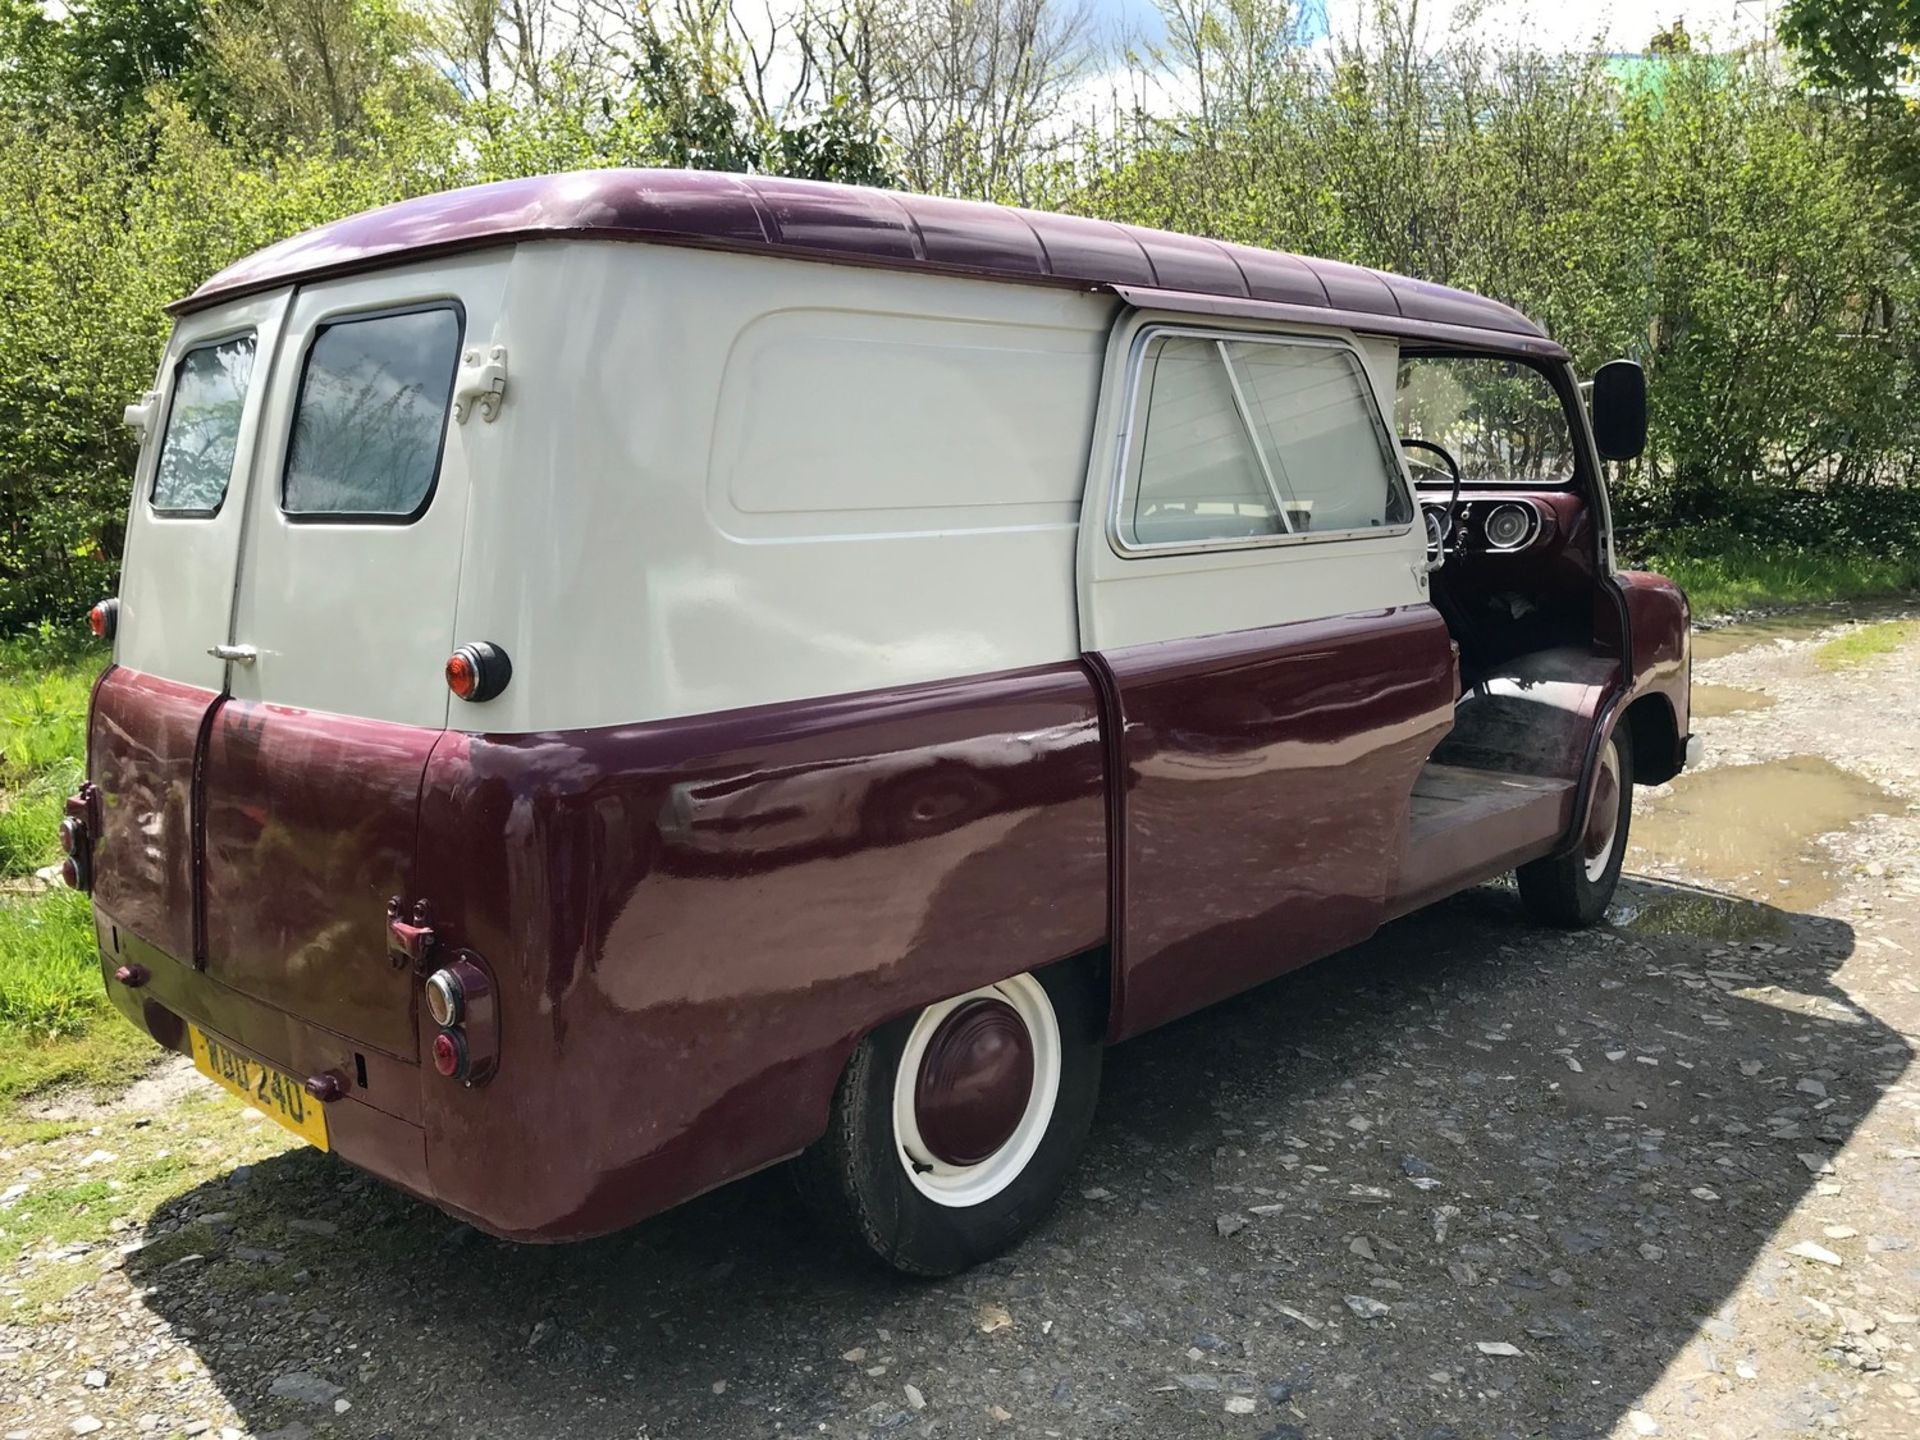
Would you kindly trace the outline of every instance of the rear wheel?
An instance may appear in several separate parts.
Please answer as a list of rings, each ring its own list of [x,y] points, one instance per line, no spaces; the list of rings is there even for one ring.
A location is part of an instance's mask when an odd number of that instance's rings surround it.
[[[1601,920],[1617,887],[1627,845],[1631,818],[1633,775],[1630,735],[1624,727],[1616,729],[1603,749],[1594,781],[1587,826],[1579,842],[1568,852],[1520,866],[1515,873],[1523,903],[1535,920],[1566,928],[1584,928]]]
[[[860,1043],[837,1088],[827,1133],[795,1166],[802,1194],[827,1223],[889,1266],[919,1276],[949,1275],[1004,1251],[1046,1213],[1063,1188],[1092,1121],[1102,1059],[1099,1012],[1085,973],[1075,966],[1057,966],[1039,974],[1026,974],[934,1004],[879,1029]]]

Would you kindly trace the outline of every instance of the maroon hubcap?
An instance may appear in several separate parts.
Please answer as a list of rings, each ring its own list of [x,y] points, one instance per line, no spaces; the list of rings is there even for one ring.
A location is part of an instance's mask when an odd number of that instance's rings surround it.
[[[1009,1140],[1025,1111],[1033,1085],[1034,1059],[1031,1039],[1016,1011],[1002,1000],[980,997],[959,1004],[940,1024],[928,1043],[915,1083],[915,1118],[921,1138],[936,1159],[952,1165],[971,1165],[986,1159]]]

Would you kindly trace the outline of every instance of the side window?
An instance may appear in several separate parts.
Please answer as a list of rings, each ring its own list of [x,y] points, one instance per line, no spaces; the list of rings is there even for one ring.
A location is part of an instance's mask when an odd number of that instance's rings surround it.
[[[282,505],[288,516],[410,520],[426,510],[436,481],[458,359],[462,321],[456,308],[438,307],[347,319],[320,326],[308,350],[301,378],[283,486]]]
[[[256,338],[249,334],[194,347],[186,352],[175,367],[173,391],[149,498],[152,510],[164,515],[209,517],[219,512],[233,472],[239,432],[256,352]]]
[[[1564,486],[1575,478],[1575,450],[1566,410],[1549,377],[1521,361],[1487,356],[1437,354],[1404,357],[1399,365],[1395,426],[1399,433],[1440,443],[1456,457],[1468,484]]]
[[[1345,347],[1308,342],[1163,334],[1150,337],[1141,357],[1119,522],[1121,542],[1134,546],[1179,545],[1269,537],[1355,533],[1410,523],[1413,509],[1376,410],[1363,363]]]

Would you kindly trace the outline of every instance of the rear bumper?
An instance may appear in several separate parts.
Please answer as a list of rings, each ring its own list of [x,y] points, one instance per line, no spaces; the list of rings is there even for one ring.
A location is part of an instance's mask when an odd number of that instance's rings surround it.
[[[432,1201],[420,1104],[420,1079],[417,1065],[376,1052],[231,989],[119,929],[110,917],[97,912],[106,993],[121,1015],[164,1047],[187,1055],[189,1021],[256,1061],[303,1080],[326,1072],[341,1082],[342,1095],[326,1105],[329,1143],[340,1159],[420,1198]],[[145,979],[138,987],[118,981],[114,972],[121,966],[137,967]]]

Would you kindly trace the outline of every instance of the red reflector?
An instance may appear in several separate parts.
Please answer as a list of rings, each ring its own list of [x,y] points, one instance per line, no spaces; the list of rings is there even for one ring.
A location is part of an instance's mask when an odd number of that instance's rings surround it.
[[[431,1047],[434,1067],[439,1074],[451,1078],[459,1075],[464,1065],[464,1044],[455,1032],[443,1031],[435,1036]]]
[[[512,666],[505,650],[489,642],[474,642],[459,646],[447,660],[445,670],[446,680],[452,693],[463,700],[478,703],[490,700],[502,693],[511,678]]]
[[[478,688],[479,680],[478,670],[472,659],[464,652],[456,652],[446,661],[445,674],[449,689],[455,696],[464,700],[472,697]]]

